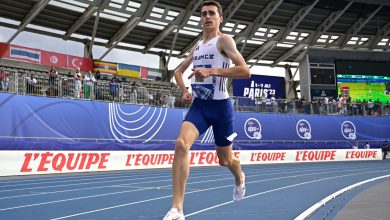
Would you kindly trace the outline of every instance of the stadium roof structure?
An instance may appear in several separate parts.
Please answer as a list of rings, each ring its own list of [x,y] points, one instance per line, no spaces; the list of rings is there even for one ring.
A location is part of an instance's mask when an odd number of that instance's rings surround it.
[[[249,65],[265,65],[276,66],[295,63],[304,57],[308,47],[350,49],[373,51],[390,51],[389,39],[390,29],[390,1],[386,0],[221,0],[224,10],[224,20],[221,27],[221,31],[234,37],[238,49],[243,55]],[[16,29],[15,34],[8,40],[9,44],[21,31],[27,31],[84,43],[89,46],[98,45],[106,47],[106,52],[98,59],[102,59],[114,48],[129,50],[169,57],[184,57],[198,40],[201,39],[200,6],[203,0],[11,0],[0,1],[0,26]]]

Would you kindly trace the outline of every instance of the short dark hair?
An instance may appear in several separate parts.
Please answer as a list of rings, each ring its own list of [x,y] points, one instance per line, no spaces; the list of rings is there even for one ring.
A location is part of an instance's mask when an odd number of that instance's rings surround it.
[[[204,6],[216,6],[218,10],[219,15],[222,16],[223,16],[223,10],[221,5],[218,1],[210,0],[206,0],[208,1],[204,1],[201,6],[201,10]]]

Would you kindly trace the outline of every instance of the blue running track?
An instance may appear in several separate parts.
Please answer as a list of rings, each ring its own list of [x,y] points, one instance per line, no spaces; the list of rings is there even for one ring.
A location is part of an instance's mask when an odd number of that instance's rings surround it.
[[[245,199],[239,202],[232,202],[233,177],[227,169],[222,167],[211,167],[191,168],[191,172],[188,182],[184,209],[187,220],[204,220],[267,219],[288,220],[292,219],[323,198],[343,188],[358,182],[372,178],[390,174],[390,161],[366,161],[362,162],[339,162],[260,165],[243,166],[247,179],[247,195]],[[74,174],[0,177],[0,219],[11,220],[79,219],[116,220],[161,220],[171,205],[171,169],[160,169],[156,170],[147,170],[112,172]]]

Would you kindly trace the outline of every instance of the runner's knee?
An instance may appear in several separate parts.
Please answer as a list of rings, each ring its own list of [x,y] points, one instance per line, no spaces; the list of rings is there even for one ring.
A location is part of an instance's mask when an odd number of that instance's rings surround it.
[[[220,166],[224,166],[225,167],[230,165],[231,161],[227,158],[219,158],[219,164]]]
[[[175,147],[175,154],[178,154],[184,156],[188,154],[189,152],[189,148],[184,140],[185,139],[179,138],[176,140]]]

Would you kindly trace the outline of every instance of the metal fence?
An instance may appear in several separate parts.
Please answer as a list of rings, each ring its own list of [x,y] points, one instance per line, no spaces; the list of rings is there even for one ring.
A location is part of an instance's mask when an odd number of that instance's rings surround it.
[[[289,101],[282,99],[258,99],[254,100],[244,97],[233,97],[235,109],[237,111],[257,112],[268,113],[279,113],[302,114],[331,115],[358,116],[389,116],[390,110],[390,106],[389,102],[383,104],[378,102],[374,103],[366,102],[361,103],[353,102],[345,102],[341,103],[334,99],[329,99],[326,103],[325,99],[317,99],[312,101],[302,100],[293,100]]]
[[[174,107],[188,107],[183,101],[182,103],[180,91],[175,88],[149,88],[124,82],[101,80],[92,80],[89,78],[80,79],[72,76],[64,75],[53,75],[35,74],[12,72],[5,72],[6,76],[3,81],[7,81],[7,86],[1,86],[0,91],[25,95],[29,95],[53,97],[89,100],[106,101],[124,103],[159,106]]]
[[[134,85],[127,82],[120,82],[104,80],[91,80],[87,77],[82,80],[69,75],[64,75],[32,74],[28,72],[7,71],[0,79],[0,91],[19,94],[77,99],[104,101],[134,104],[158,106],[182,108],[188,108],[189,104],[182,101],[180,91],[175,87],[163,87],[163,88]],[[389,116],[390,103],[368,103],[370,102],[358,103],[353,102],[345,103],[340,103],[336,100],[317,99],[310,102],[305,100],[294,100],[290,101],[282,99],[258,98],[254,100],[246,97],[232,97],[234,105],[235,111],[270,113],[312,114],[327,115],[371,116]]]

